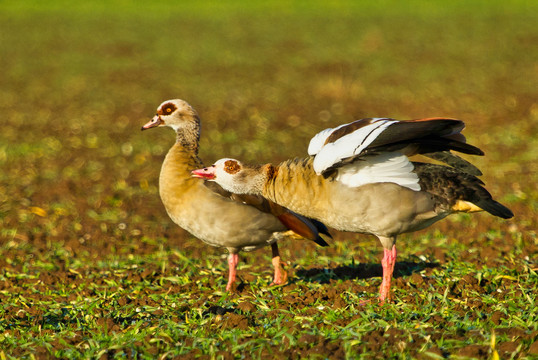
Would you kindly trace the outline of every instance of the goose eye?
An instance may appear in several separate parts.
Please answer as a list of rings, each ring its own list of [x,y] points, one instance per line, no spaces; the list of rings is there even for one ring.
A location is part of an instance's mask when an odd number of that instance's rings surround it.
[[[226,172],[230,174],[234,174],[240,171],[240,165],[235,161],[231,160],[227,160],[224,165],[225,165],[224,168]]]
[[[158,114],[163,115],[169,115],[174,112],[177,108],[177,106],[173,103],[168,102],[168,103],[163,104],[158,110]]]

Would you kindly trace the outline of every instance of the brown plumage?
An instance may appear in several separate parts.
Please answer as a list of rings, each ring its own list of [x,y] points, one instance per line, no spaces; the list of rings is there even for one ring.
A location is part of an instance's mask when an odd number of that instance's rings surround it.
[[[461,131],[465,125],[460,120],[436,118],[410,121],[399,121],[391,119],[366,119],[321,132],[312,139],[308,150],[312,157],[287,161],[279,165],[247,166],[234,159],[221,159],[211,167],[193,172],[207,179],[212,179],[231,192],[260,195],[300,214],[320,221],[338,230],[377,235],[384,248],[383,267],[383,279],[380,291],[381,303],[390,298],[390,285],[396,257],[395,243],[397,235],[422,229],[455,212],[472,212],[484,210],[503,219],[514,216],[509,209],[494,200],[478,178],[474,174],[481,172],[449,151],[455,150],[477,155],[483,155],[481,150],[466,143]],[[439,159],[446,159],[449,166],[410,162],[406,155],[421,154]],[[228,172],[228,168],[234,168],[234,173]]]
[[[503,205],[494,200],[489,192],[483,187],[484,183],[480,179],[475,176],[450,167],[440,165],[416,162],[413,162],[415,170],[419,178],[419,183],[423,189],[436,197],[436,205],[458,212],[474,212],[484,210],[495,216],[507,219],[513,217],[513,213]]]
[[[159,179],[159,192],[167,213],[175,223],[209,245],[226,248],[229,252],[229,276],[227,291],[231,288],[235,280],[238,257],[237,253],[241,250],[248,251],[271,244],[273,253],[273,264],[275,268],[274,284],[284,283],[286,275],[281,266],[280,257],[276,241],[288,235],[286,231],[296,229],[301,236],[312,240],[323,246],[327,245],[321,234],[330,236],[323,224],[293,213],[279,205],[273,204],[259,196],[230,194],[214,183],[205,183],[191,177],[190,171],[203,166],[202,162],[198,156],[198,144],[200,132],[200,120],[194,109],[183,100],[168,100],[160,105],[154,118],[141,128],[143,130],[159,126],[169,126],[176,131],[177,140],[164,159]],[[294,237],[300,237],[295,233]]]

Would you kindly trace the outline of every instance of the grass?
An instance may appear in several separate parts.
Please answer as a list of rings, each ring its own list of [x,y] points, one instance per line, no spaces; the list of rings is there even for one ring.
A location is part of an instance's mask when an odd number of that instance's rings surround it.
[[[213,2],[172,4],[162,1],[140,4],[123,1],[73,3],[57,0],[45,3],[26,1],[0,2],[0,108],[3,122],[0,148],[0,359],[61,357],[66,358],[400,358],[528,358],[538,356],[538,320],[536,315],[538,198],[536,142],[538,138],[536,5],[529,1],[379,2],[373,3],[331,2]],[[485,157],[472,160],[482,169],[488,189],[517,215],[512,221],[501,221],[484,214],[454,216],[422,232],[401,236],[393,305],[361,304],[374,297],[380,282],[380,246],[373,238],[339,233],[328,250],[290,241],[281,247],[292,277],[289,286],[269,289],[270,261],[268,249],[242,255],[239,271],[246,285],[237,293],[224,293],[226,270],[221,250],[208,247],[175,226],[168,218],[158,197],[157,180],[161,160],[174,139],[171,132],[157,130],[141,134],[139,130],[163,100],[179,97],[188,101],[199,111],[203,124],[201,155],[208,163],[225,155],[255,162],[275,162],[304,154],[309,138],[319,130],[363,117],[388,116],[404,119],[447,115],[467,121],[467,139],[487,152]]]
[[[528,267],[520,270],[508,267],[483,267],[477,275],[475,266],[451,258],[444,269],[436,269],[428,275],[426,283],[417,288],[416,297],[408,295],[410,289],[396,289],[396,299],[406,298],[391,306],[379,307],[374,304],[359,306],[363,295],[348,290],[340,295],[346,307],[336,308],[323,297],[327,286],[304,279],[297,280],[289,291],[268,288],[262,276],[251,282],[249,292],[231,296],[223,292],[225,268],[211,268],[216,259],[204,264],[200,259],[188,258],[174,250],[161,250],[145,256],[111,257],[93,264],[87,260],[66,269],[59,282],[45,286],[35,281],[56,267],[62,254],[42,254],[52,260],[36,262],[19,273],[4,272],[2,281],[17,279],[17,287],[2,290],[3,316],[10,320],[3,323],[4,332],[1,338],[4,349],[45,349],[56,357],[98,358],[104,354],[116,357],[149,357],[159,354],[165,357],[191,353],[218,356],[225,345],[234,354],[248,353],[268,356],[267,351],[282,353],[289,347],[304,346],[304,338],[339,343],[348,357],[363,356],[404,351],[399,356],[405,357],[407,346],[415,347],[413,342],[420,342],[424,351],[435,345],[449,352],[471,344],[488,344],[496,328],[519,328],[536,333],[538,320],[534,310],[536,273]],[[467,273],[487,281],[486,294],[469,292],[467,297],[460,297],[454,287]],[[395,346],[385,336],[386,344],[371,350],[368,336],[373,332],[394,329],[397,338],[404,337]],[[226,324],[230,313],[241,317],[240,328]],[[499,312],[505,315],[497,326],[490,321],[489,314]],[[499,298],[496,293],[498,287],[509,293],[518,292],[520,296]],[[480,299],[486,306],[468,305],[468,299]],[[366,285],[373,279],[359,280],[359,286]],[[298,304],[294,299],[304,299],[306,294],[306,305]],[[529,345],[529,341],[521,340],[522,349]],[[309,266],[299,259],[296,266]],[[508,334],[498,340],[513,340]],[[432,335],[443,333],[440,338],[432,340]],[[343,282],[351,283],[338,278],[336,286]],[[249,309],[239,304],[251,304]]]

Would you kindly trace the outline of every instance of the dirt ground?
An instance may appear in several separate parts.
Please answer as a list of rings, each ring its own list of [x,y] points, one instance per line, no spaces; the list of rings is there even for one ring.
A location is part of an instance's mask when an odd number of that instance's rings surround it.
[[[208,254],[215,255],[224,252],[205,245],[169,223],[159,203],[153,201],[154,206],[137,207],[146,218],[160,217],[161,228],[145,222],[133,227],[127,223],[113,229],[90,219],[76,237],[62,235],[61,226],[68,226],[69,221],[60,224],[57,235],[53,237],[31,233],[18,233],[13,240],[19,244],[11,249],[10,256],[0,258],[0,268],[6,273],[40,273],[37,277],[5,277],[0,283],[0,301],[4,291],[19,291],[20,296],[36,304],[41,300],[69,302],[77,297],[90,297],[95,295],[95,289],[87,286],[88,279],[98,286],[106,286],[112,275],[99,268],[96,264],[110,259],[111,254],[149,256],[164,249],[181,249],[190,259],[202,258]],[[281,310],[301,311],[304,317],[319,311],[311,305],[319,301],[335,309],[344,308],[350,304],[342,294],[348,292],[374,297],[380,282],[381,264],[371,261],[372,257],[381,259],[381,247],[367,237],[333,232],[335,236],[333,244],[355,242],[355,265],[332,262],[320,264],[312,263],[306,266],[297,265],[297,261],[305,251],[304,243],[290,241],[281,245],[290,276],[290,283],[279,288],[285,301],[279,302],[263,316],[274,319],[281,315]],[[194,292],[200,299],[189,307],[205,308],[204,315],[213,319],[208,326],[224,329],[257,327],[259,314],[256,303],[249,299],[251,283],[256,281],[255,271],[267,278],[271,275],[271,268],[266,256],[271,252],[268,248],[241,254],[239,273],[241,282],[231,297],[236,300],[237,307],[221,307],[211,300],[216,289],[225,288],[222,277],[226,275],[225,260],[214,262],[218,275],[200,271],[198,276],[193,275],[189,284],[157,288],[147,287],[144,296],[126,296],[119,299],[117,305],[158,306],[149,295],[166,292],[174,294]],[[460,243],[462,250],[456,254],[459,260],[473,264],[479,269],[506,266],[513,275],[528,272],[521,262],[511,260],[514,246],[509,233],[516,231],[515,224],[494,222],[487,216],[478,215],[481,219],[472,227],[449,221],[439,223],[436,228],[452,242]],[[383,346],[404,347],[417,357],[429,358],[421,352],[429,342],[429,352],[444,357],[454,355],[475,358],[488,358],[490,354],[489,345],[468,345],[451,354],[430,343],[440,339],[460,341],[470,336],[484,337],[484,333],[472,330],[460,332],[443,331],[444,327],[453,328],[454,324],[439,314],[424,319],[424,323],[436,325],[425,328],[425,335],[411,340],[407,331],[391,328],[387,330],[379,329],[363,336],[365,351],[382,354]],[[418,290],[426,288],[442,293],[444,289],[436,288],[436,279],[432,274],[437,271],[451,271],[446,267],[454,254],[448,254],[440,247],[433,246],[412,254],[406,252],[406,242],[399,243],[401,256],[395,270],[394,288],[398,289],[398,302],[413,303]],[[507,315],[500,311],[491,312],[485,298],[492,295],[498,300],[524,296],[521,290],[511,292],[501,291],[512,281],[507,279],[494,284],[485,279],[479,280],[472,274],[468,274],[448,288],[448,296],[462,299],[461,306],[455,309],[472,320],[500,325]],[[344,358],[345,353],[343,344],[319,336],[301,335],[298,342],[284,351],[276,349],[260,354],[263,359],[273,356],[294,359],[304,358],[314,354],[324,354],[331,359]],[[504,340],[496,346],[502,359],[515,352],[521,355],[538,356],[538,332],[515,326],[495,328],[495,334]],[[5,322],[23,322],[27,319],[29,327],[50,322],[70,322],[68,318],[54,318],[41,307],[14,307],[5,309]],[[142,281],[157,283],[159,278],[177,275],[175,266],[168,266],[165,270],[154,264],[128,269],[122,273],[122,283],[136,283]],[[128,319],[105,317],[98,319],[110,332],[119,331],[127,326]],[[535,257],[538,252],[538,245],[526,238],[526,243],[519,258]],[[307,246],[307,251],[328,256],[338,256],[338,245],[323,249]],[[493,228],[502,231],[507,235],[485,241],[482,235]],[[73,271],[71,265],[79,259],[91,259],[92,264]],[[58,289],[60,284],[80,290],[64,298]],[[36,270],[46,259],[56,265],[45,272]],[[361,317],[337,320],[333,325],[343,327]],[[164,236],[169,240],[154,242],[143,241],[143,237]],[[189,309],[180,307],[171,320],[181,319]],[[286,331],[291,334],[301,333],[301,326],[295,324]],[[76,331],[70,341],[77,342],[84,336],[83,331]],[[36,216],[36,227],[45,226],[45,217]],[[72,184],[61,183],[54,191],[62,192]],[[172,254],[167,260],[170,264],[179,264],[180,260]],[[182,358],[195,358],[202,353],[195,350]],[[317,289],[309,288],[308,282],[317,282],[323,285]],[[208,293],[203,293],[195,283],[203,282]],[[536,223],[528,223],[528,229],[517,228],[517,231],[530,231]],[[228,352],[221,352],[223,359],[233,358]],[[37,354],[47,354],[45,347],[38,349]],[[134,203],[143,204],[145,200],[133,198]],[[359,285],[359,279],[367,279],[366,285]],[[6,330],[14,336],[21,330]],[[243,264],[249,265],[248,271],[240,269]],[[162,310],[157,310],[152,316],[162,315]],[[51,344],[61,349],[62,343]],[[194,340],[185,338],[185,345]],[[517,214],[517,206],[513,210]]]

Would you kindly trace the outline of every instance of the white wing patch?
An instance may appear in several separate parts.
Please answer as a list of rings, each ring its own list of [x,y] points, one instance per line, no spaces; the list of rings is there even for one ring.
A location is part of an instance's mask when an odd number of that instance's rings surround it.
[[[339,168],[337,173],[336,180],[350,187],[357,187],[365,184],[386,182],[395,183],[401,186],[417,191],[421,190],[418,176],[413,172],[414,166],[405,155],[397,152],[392,152],[379,155],[366,156],[353,163],[345,165]]]
[[[312,156],[317,154],[320,152],[324,145],[328,137],[335,131],[345,126],[350,125],[348,124],[343,124],[339,126],[334,128],[330,128],[323,130],[314,136],[311,140],[309,144],[308,150],[308,154]]]
[[[387,127],[399,121],[395,120],[387,119],[382,118],[378,119],[371,119],[371,123],[360,128],[340,138],[333,142],[325,144],[328,137],[336,130],[350,124],[345,124],[335,128],[323,130],[313,137],[309,145],[308,152],[311,155],[316,155],[313,163],[314,169],[318,175],[328,168],[339,162],[343,159],[359,154],[373,142],[379,134],[383,132]]]

